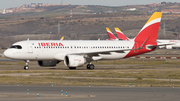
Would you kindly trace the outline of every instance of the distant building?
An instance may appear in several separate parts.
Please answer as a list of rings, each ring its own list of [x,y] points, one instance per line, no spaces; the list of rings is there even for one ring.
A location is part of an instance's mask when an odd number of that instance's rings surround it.
[[[6,14],[6,10],[5,8],[2,12],[2,14]]]
[[[58,4],[52,4],[49,6],[58,6]]]
[[[38,7],[42,7],[43,5],[43,3],[38,3]]]
[[[1,10],[1,14],[12,13],[16,10],[13,8],[9,8],[7,9]]]
[[[130,9],[126,9],[126,11],[136,11],[136,8],[128,8]]]
[[[165,9],[160,11],[163,13],[180,13],[180,10],[178,9]]]
[[[31,6],[29,7],[35,8],[36,7],[36,3],[31,3]]]
[[[28,8],[30,6],[26,4],[25,4],[21,7]]]
[[[69,4],[61,4],[61,6],[67,6]]]
[[[166,2],[161,2],[161,4],[166,5]]]
[[[50,6],[50,4],[44,4],[41,6],[46,7]]]
[[[152,4],[148,4],[148,6],[152,7],[156,7],[161,6],[166,4],[160,4],[154,3]]]
[[[7,14],[8,13],[10,13],[14,12],[14,8],[10,8],[6,9]]]

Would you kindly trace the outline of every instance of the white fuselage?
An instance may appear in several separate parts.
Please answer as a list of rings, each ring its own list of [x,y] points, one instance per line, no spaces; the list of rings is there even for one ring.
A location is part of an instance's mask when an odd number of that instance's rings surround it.
[[[108,40],[100,41],[96,41],[98,40],[92,41],[87,40],[89,41],[83,40],[85,41],[77,40],[79,41],[73,40],[74,41],[62,40],[64,41],[58,40],[30,40],[26,41],[21,41],[14,44],[13,44],[14,46],[19,45],[23,48],[21,49],[17,49],[11,48],[7,49],[4,53],[5,56],[13,59],[24,60],[61,60],[63,61],[65,56],[68,54],[76,53],[93,52],[99,52],[107,50],[119,50],[124,49],[122,50],[128,49],[132,49],[134,45],[134,41],[106,41]],[[129,51],[125,51],[122,53],[115,52],[111,52],[111,54],[99,54],[99,56],[94,56],[92,57],[97,58],[100,60],[104,60],[119,59],[123,58],[128,54],[130,50]]]

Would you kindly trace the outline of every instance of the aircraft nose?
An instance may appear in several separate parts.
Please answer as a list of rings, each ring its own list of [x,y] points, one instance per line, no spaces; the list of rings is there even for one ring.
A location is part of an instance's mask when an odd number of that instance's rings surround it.
[[[4,54],[4,56],[9,58],[11,55],[13,53],[8,50],[5,50],[3,54]]]

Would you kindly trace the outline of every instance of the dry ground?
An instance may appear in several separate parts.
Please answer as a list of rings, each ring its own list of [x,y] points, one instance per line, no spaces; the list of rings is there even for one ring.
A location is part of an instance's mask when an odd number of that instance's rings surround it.
[[[180,63],[180,59],[139,59],[128,58],[128,59],[117,60],[107,61],[102,61],[94,62],[92,63],[96,66],[94,70],[87,70],[85,65],[82,67],[77,68],[77,70],[70,70],[66,67],[65,67],[63,62],[62,62],[55,67],[40,67],[37,62],[33,61],[31,61],[29,65],[30,69],[28,70],[23,70],[23,66],[25,65],[25,61],[4,61],[6,62],[1,61],[0,64],[0,84],[4,85],[16,85],[18,81],[21,85],[51,85],[52,81],[56,86],[59,85],[65,85],[74,86],[78,85],[82,86],[86,86],[90,83],[92,84],[90,85],[103,86],[128,86],[130,82],[133,86],[148,86],[146,87],[155,86],[162,86],[169,87],[175,84],[175,86],[180,86],[180,73],[179,75],[180,69],[179,67]],[[180,51],[178,50],[157,50],[148,55],[149,56],[150,55],[157,56],[153,54],[158,54],[161,56],[165,56],[161,54],[165,54],[168,56],[175,56],[180,57]],[[142,55],[140,56],[144,56],[146,55]]]

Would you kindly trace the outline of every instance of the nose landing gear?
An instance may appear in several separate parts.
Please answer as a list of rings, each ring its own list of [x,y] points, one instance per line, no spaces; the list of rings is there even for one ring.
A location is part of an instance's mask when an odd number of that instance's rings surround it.
[[[25,66],[24,65],[24,70],[28,70],[29,68],[28,63],[29,65],[29,60],[27,60]]]

